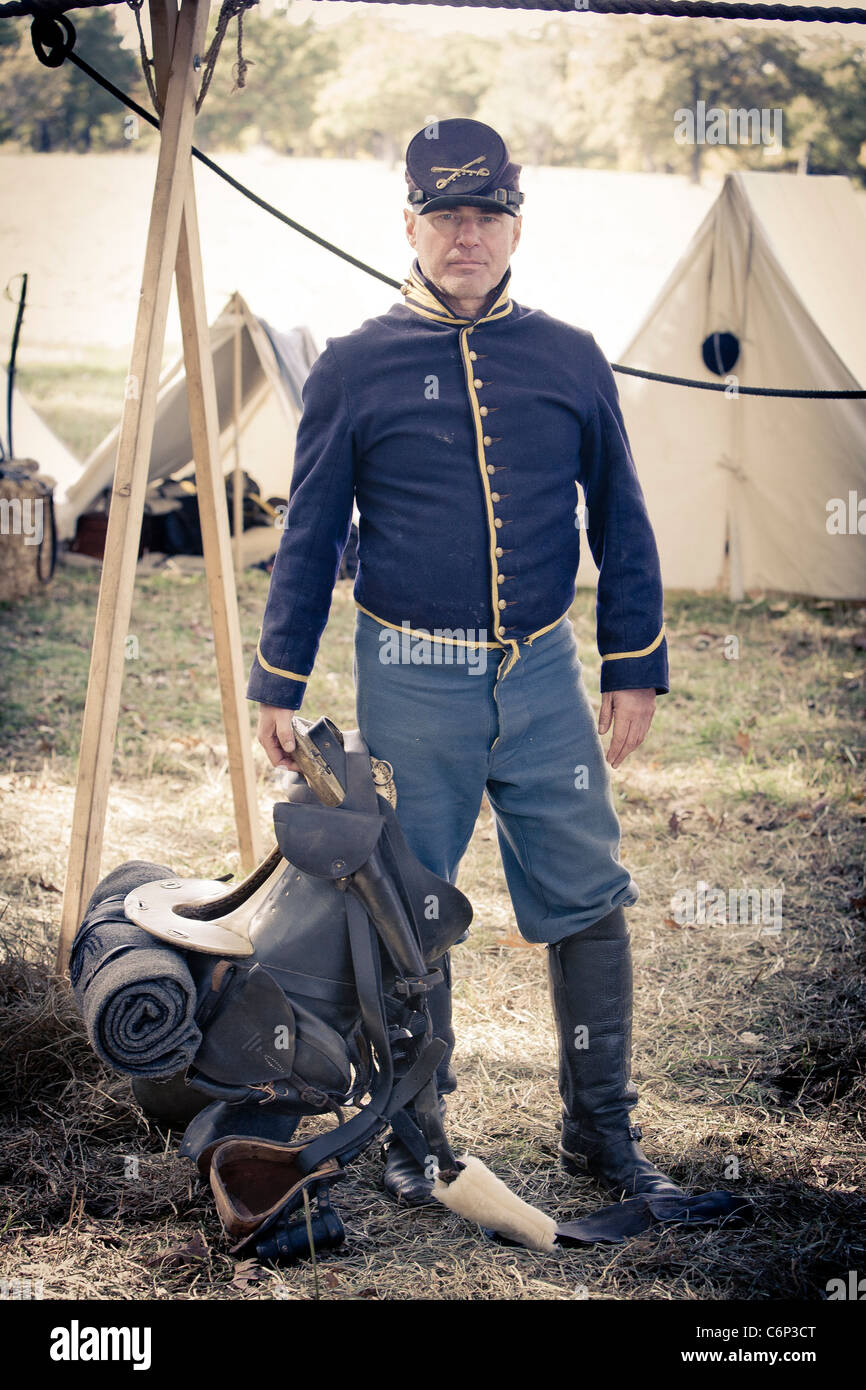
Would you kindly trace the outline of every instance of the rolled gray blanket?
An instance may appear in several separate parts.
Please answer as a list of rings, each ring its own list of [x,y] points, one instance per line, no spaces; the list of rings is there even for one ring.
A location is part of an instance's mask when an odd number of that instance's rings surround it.
[[[168,866],[133,860],[117,868],[98,884],[74,941],[70,958],[70,980],[91,1044],[98,1056],[114,1069],[132,1076],[164,1079],[184,1070],[192,1061],[202,1040],[195,1021],[196,989],[183,952],[161,942],[126,918],[122,906],[126,894],[144,883],[175,876]]]

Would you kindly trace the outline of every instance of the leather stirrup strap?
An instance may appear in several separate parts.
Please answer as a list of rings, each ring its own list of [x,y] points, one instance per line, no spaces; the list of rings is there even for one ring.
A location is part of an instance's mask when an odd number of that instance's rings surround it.
[[[426,1046],[405,1077],[394,1085],[393,1062],[383,1004],[377,940],[364,908],[347,892],[346,901],[348,928],[358,995],[365,1027],[378,1057],[377,1076],[367,1105],[346,1123],[311,1141],[298,1155],[297,1168],[306,1174],[326,1159],[336,1157],[345,1164],[365,1149],[395,1112],[404,1108],[431,1079],[448,1048],[443,1041],[435,1039]]]
[[[348,932],[356,985],[364,1026],[377,1054],[377,1075],[367,1106],[343,1126],[312,1141],[299,1155],[298,1166],[308,1173],[324,1159],[351,1147],[363,1137],[369,1143],[383,1123],[383,1108],[393,1089],[394,1078],[392,1057],[383,1005],[381,975],[376,939],[365,909],[353,895],[347,892],[345,898]]]
[[[429,1065],[434,1048],[439,1059],[448,1051],[443,1040],[433,1039],[420,1052],[406,1076],[394,1088],[382,1113],[396,1123],[399,1135],[424,1169],[432,1154],[443,1172],[457,1172],[458,1166],[444,1131],[434,1077],[435,1069]],[[367,993],[361,985],[366,967],[362,961],[360,975],[353,948],[353,961],[356,967],[356,982],[365,1026],[381,1059],[383,1047],[390,1060],[390,1046],[383,1008],[377,935],[385,940],[376,923],[371,923],[363,906],[349,890],[346,895],[350,935],[355,924],[363,955],[370,946],[376,985],[375,993],[370,994],[367,1008]],[[425,965],[414,919],[405,914],[400,902],[400,915],[403,926],[402,935],[410,935],[422,969]],[[414,1100],[418,1124],[405,1114],[404,1107]]]
[[[415,1160],[422,1168],[426,1168],[427,1163],[430,1153],[430,1147],[420,1129],[402,1108],[391,1116],[391,1127],[394,1134],[410,1152]]]

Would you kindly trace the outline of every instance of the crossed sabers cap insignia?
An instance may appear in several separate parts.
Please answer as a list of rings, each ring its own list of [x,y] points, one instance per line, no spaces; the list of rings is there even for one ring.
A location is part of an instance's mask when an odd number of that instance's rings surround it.
[[[431,166],[431,173],[447,174],[449,177],[437,179],[435,189],[440,190],[456,179],[465,176],[490,177],[490,170],[486,167],[477,169],[472,166],[477,164],[485,158],[483,154],[459,167],[447,166]]]

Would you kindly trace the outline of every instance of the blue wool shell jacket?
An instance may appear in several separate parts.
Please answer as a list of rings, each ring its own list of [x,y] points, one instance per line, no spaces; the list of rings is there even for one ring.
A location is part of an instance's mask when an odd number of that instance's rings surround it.
[[[669,689],[659,557],[632,456],[610,367],[591,334],[509,299],[507,272],[492,307],[476,321],[456,316],[421,273],[416,261],[403,289],[404,301],[345,337],[330,339],[305,381],[289,507],[271,579],[262,630],[247,692],[250,699],[285,708],[299,709],[324,629],[356,499],[359,512],[359,565],[354,591],[357,604],[384,625],[483,641],[519,660],[521,647],[561,619],[573,602],[580,543],[576,483],[585,491],[587,540],[599,572],[596,612],[602,691],[635,688]]]

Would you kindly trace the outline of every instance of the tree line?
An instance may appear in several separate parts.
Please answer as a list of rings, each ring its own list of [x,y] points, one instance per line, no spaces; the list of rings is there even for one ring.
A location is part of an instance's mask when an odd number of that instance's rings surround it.
[[[238,87],[234,31],[229,35],[196,127],[196,143],[210,151],[263,145],[285,155],[399,160],[411,135],[427,120],[462,114],[489,122],[503,133],[514,158],[524,163],[680,173],[699,179],[703,169],[756,168],[846,174],[866,185],[866,40],[818,31],[821,26],[664,20],[646,17],[604,18],[586,13],[544,20],[529,35],[505,31],[495,40],[457,31],[431,39],[368,12],[320,29],[314,19],[296,20],[290,6],[268,16],[252,10],[244,21],[245,84]],[[40,66],[32,51],[26,22],[0,21],[0,140],[35,151],[147,148],[153,134],[127,120],[115,100],[68,63],[53,71]],[[137,54],[122,46],[110,9],[76,11],[77,52],[145,106],[148,102]],[[775,112],[781,138],[772,142],[731,138],[729,112]]]

